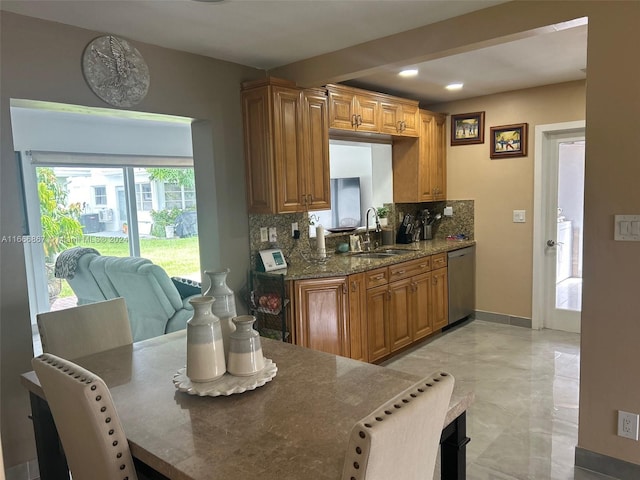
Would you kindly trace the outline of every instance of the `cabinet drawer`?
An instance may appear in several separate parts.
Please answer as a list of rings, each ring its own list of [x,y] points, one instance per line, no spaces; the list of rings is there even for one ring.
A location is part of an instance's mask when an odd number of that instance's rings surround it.
[[[399,280],[410,277],[413,274],[411,270],[412,264],[414,262],[408,261],[410,262],[405,262],[390,266],[389,269],[389,281],[393,282]]]
[[[388,271],[387,267],[385,267],[365,272],[366,278],[366,288],[369,289],[378,286],[382,285],[386,285],[389,281]]]
[[[414,276],[430,271],[432,267],[432,262],[430,256],[426,256],[421,258],[407,262],[406,263],[408,268],[407,268],[410,272],[410,276]]]
[[[445,267],[447,266],[447,253],[445,252],[443,253],[437,254],[432,256],[431,259],[431,267],[433,270]]]

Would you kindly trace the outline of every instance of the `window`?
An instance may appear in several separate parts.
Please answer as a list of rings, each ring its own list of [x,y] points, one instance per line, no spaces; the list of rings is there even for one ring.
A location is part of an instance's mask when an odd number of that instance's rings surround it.
[[[135,183],[136,195],[136,202],[137,210],[142,211],[152,211],[152,198],[151,183]]]
[[[195,188],[184,187],[177,184],[169,183],[164,183],[164,189],[165,209],[171,209],[175,208],[183,210],[197,207],[196,206]]]
[[[95,205],[107,205],[107,203],[106,186],[95,186],[94,189],[94,199]]]

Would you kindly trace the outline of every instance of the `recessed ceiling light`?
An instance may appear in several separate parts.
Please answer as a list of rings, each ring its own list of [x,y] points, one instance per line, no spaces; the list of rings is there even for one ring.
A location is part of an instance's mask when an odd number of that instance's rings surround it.
[[[419,73],[418,69],[406,69],[399,72],[398,75],[402,77],[410,77],[415,76]]]
[[[446,85],[445,89],[446,88],[448,90],[458,90],[462,89],[464,84],[462,83],[453,83]]]

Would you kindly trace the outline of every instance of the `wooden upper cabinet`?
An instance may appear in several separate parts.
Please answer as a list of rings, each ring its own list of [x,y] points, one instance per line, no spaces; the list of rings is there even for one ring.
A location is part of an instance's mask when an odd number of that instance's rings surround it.
[[[305,200],[305,165],[301,160],[303,156],[303,133],[302,129],[301,92],[297,89],[274,86],[272,90],[273,108],[273,135],[275,170],[276,202],[278,212],[297,212]]]
[[[393,135],[416,137],[419,135],[419,110],[417,102],[415,104],[395,102],[391,100],[382,100],[380,103],[381,119],[380,132]]]
[[[446,115],[435,115],[434,116],[434,121],[432,129],[433,139],[433,147],[431,153],[432,157],[431,162],[431,183],[434,200],[446,200]]]
[[[328,102],[324,91],[317,89],[307,89],[302,92],[302,102],[303,112],[302,119],[304,144],[303,155],[305,169],[304,174],[307,180],[302,180],[307,196],[307,206],[309,210],[329,210],[331,206],[329,148]]]
[[[329,118],[330,128],[360,132],[375,133],[403,136],[418,136],[418,102],[341,85],[327,85],[329,104]]]
[[[419,117],[419,138],[396,139],[392,145],[393,167],[394,202],[401,203],[424,202],[440,200],[446,200],[446,115],[420,110]]]
[[[246,177],[248,209],[250,213],[283,213],[330,209],[329,147],[328,134],[328,114],[327,101],[324,91],[315,89],[301,90],[290,82],[273,78],[244,84],[242,93],[244,124]]]

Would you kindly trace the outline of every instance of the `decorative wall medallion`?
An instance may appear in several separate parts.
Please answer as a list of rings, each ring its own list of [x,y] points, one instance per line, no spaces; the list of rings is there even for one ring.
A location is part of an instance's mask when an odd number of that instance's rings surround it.
[[[141,54],[125,40],[112,35],[107,35],[95,39],[88,44],[83,54],[82,63],[83,73],[88,84],[94,93],[108,104],[119,107],[129,107],[137,104],[146,96],[150,81],[149,70]]]

